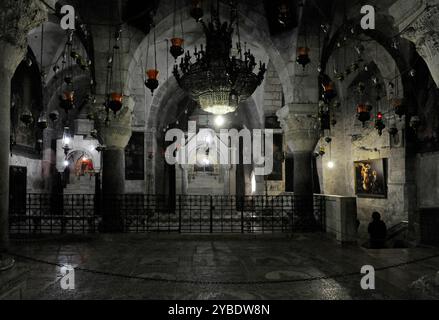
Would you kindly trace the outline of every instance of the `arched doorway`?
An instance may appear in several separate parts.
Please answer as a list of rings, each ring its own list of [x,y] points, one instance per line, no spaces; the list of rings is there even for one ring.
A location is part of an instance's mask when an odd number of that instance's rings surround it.
[[[95,169],[95,165],[91,156],[87,152],[83,151],[72,151],[66,158],[65,162],[64,177],[64,182],[65,188],[64,193],[69,194],[90,194],[95,193],[95,185],[96,187],[95,178],[98,173]]]

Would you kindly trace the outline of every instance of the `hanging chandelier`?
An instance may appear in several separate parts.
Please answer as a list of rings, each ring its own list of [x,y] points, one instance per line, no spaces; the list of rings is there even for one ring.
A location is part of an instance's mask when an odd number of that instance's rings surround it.
[[[266,71],[266,66],[260,61],[258,74],[253,72],[257,64],[250,50],[242,50],[239,32],[238,14],[235,5],[231,4],[231,21],[222,23],[219,16],[219,0],[216,9],[212,8],[212,20],[207,25],[198,14],[196,19],[203,27],[206,38],[206,46],[201,45],[200,50],[195,47],[194,54],[195,60],[187,51],[179,65],[175,65],[173,73],[180,87],[194,100],[199,103],[200,107],[206,112],[218,115],[222,115],[235,112],[240,103],[248,99],[262,82]],[[238,39],[236,46],[238,56],[231,56],[233,29],[233,24],[236,24]]]

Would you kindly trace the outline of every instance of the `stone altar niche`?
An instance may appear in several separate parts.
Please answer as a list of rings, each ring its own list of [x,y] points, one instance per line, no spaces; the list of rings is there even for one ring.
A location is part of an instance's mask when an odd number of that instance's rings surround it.
[[[97,140],[93,139],[84,139],[84,136],[80,135],[74,135],[72,144],[73,148],[69,152],[69,154],[76,152],[82,152],[90,156],[94,166],[94,170],[97,172],[101,172],[101,154],[95,149],[99,144]],[[62,139],[57,139],[56,160],[56,165],[57,171],[61,173],[64,172],[65,168],[64,162],[66,158],[63,148],[63,143]]]

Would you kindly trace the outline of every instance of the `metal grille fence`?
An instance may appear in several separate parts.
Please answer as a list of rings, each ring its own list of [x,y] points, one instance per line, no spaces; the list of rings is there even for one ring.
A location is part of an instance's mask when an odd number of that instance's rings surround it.
[[[126,194],[122,195],[115,195],[105,198],[94,195],[64,195],[42,194],[27,194],[26,203],[17,203],[11,196],[10,203],[10,216],[9,221],[11,234],[60,234],[64,233],[77,234],[97,233],[103,231],[102,225],[107,216],[117,217],[117,222],[122,232],[131,233],[165,232],[172,233],[252,233],[256,234],[293,232],[304,227],[300,222],[300,214],[303,210],[303,200],[293,195],[271,196],[210,196],[180,195],[172,199],[167,196]],[[314,196],[312,212],[308,213],[312,220],[314,229],[323,231],[325,227],[325,198],[321,196]]]

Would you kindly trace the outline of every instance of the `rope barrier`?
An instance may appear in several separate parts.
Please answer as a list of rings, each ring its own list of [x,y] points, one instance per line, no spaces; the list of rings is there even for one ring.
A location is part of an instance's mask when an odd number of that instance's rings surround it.
[[[297,278],[295,279],[273,280],[245,281],[212,281],[194,280],[172,279],[167,279],[129,275],[120,273],[101,271],[81,267],[77,267],[73,270],[98,275],[134,280],[153,282],[200,285],[257,285],[280,284],[302,283],[328,280],[332,280],[361,275],[358,271],[346,273],[337,273],[330,275],[313,277],[302,279]],[[383,267],[375,268],[375,271],[383,271],[398,268],[415,264],[438,258],[439,258],[439,254],[429,256]],[[59,267],[64,267],[66,264],[56,263],[13,253],[7,253],[11,256],[17,259],[25,260],[37,263]]]

